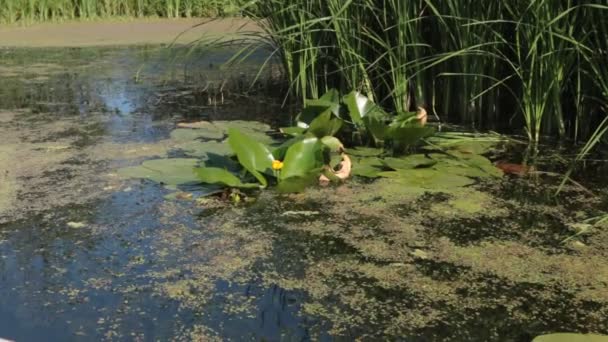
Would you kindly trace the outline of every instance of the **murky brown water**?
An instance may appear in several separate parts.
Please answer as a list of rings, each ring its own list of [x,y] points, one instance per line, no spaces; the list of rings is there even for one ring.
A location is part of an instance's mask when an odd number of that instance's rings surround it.
[[[552,197],[560,178],[539,174],[524,178],[511,178],[455,189],[415,189],[388,179],[371,182],[356,180],[335,188],[314,189],[298,195],[279,195],[267,190],[252,203],[234,205],[212,198],[195,201],[168,201],[163,198],[168,192],[156,183],[120,179],[115,170],[150,158],[176,156],[179,145],[169,137],[177,122],[193,120],[259,120],[275,125],[290,113],[274,105],[276,99],[244,96],[249,69],[230,72],[217,69],[229,52],[212,52],[172,63],[174,54],[156,48],[116,48],[112,49],[0,50],[0,320],[0,337],[19,340],[289,340],[380,340],[527,341],[539,334],[558,331],[608,333],[608,227],[601,226],[563,245],[560,241],[574,234],[573,225],[608,211],[608,192],[598,176],[606,166],[599,162],[586,170],[593,196],[572,185],[559,197]],[[541,159],[540,170],[559,171],[561,163]],[[229,85],[220,91],[224,79]]]

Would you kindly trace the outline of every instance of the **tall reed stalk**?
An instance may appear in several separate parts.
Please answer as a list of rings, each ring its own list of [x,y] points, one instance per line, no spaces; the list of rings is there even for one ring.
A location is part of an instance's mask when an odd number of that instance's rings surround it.
[[[593,123],[587,102],[599,91],[603,84],[594,74],[603,72],[596,52],[606,50],[606,15],[601,0],[574,1],[520,0],[481,3],[471,0],[257,0],[244,11],[265,30],[263,41],[269,42],[280,59],[294,95],[301,99],[316,98],[328,88],[337,88],[344,93],[355,88],[386,108],[395,112],[413,110],[415,103],[423,103],[446,119],[479,127],[499,127],[525,131],[531,142],[538,143],[545,134],[565,138],[587,139],[594,131],[580,125]],[[592,9],[603,14],[594,14],[594,20],[588,20]]]

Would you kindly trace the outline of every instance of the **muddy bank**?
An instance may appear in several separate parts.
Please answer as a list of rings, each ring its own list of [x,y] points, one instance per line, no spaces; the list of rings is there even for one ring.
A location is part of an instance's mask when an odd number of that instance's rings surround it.
[[[239,30],[251,31],[260,29],[249,20],[240,18],[219,19],[213,20],[201,18],[183,19],[133,19],[121,21],[91,21],[77,22],[45,23],[28,26],[4,25],[0,26],[0,47],[76,47],[154,44],[169,44],[175,42],[181,44],[187,44],[199,39],[206,34],[230,36]]]

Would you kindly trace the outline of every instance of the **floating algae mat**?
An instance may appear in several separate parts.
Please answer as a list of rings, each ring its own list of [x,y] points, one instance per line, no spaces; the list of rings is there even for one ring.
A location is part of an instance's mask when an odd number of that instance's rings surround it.
[[[281,115],[279,109],[245,103],[208,108],[193,100],[187,105],[165,100],[182,91],[189,78],[157,81],[150,73],[144,84],[135,83],[129,72],[157,51],[128,48],[110,50],[36,51],[36,58],[21,58],[25,52],[2,53],[20,58],[0,60],[5,75],[18,63],[56,66],[40,72],[47,80],[27,81],[35,75],[13,72],[0,91],[0,254],[0,337],[19,341],[136,340],[372,340],[533,341],[603,341],[608,333],[608,220],[602,220],[608,211],[608,194],[602,165],[590,170],[585,185],[593,193],[571,184],[557,197],[553,196],[561,179],[536,172],[520,178],[501,174],[491,162],[503,158],[503,147],[521,152],[488,135],[473,135],[473,142],[443,133],[431,139],[432,146],[401,157],[388,156],[376,148],[347,148],[353,162],[353,177],[345,183],[328,187],[313,186],[298,194],[280,194],[275,189],[247,190],[250,202],[208,195],[224,189],[201,184],[193,169],[202,163],[232,170],[238,167],[225,138],[229,127],[235,127],[271,147],[282,143],[267,115]],[[537,171],[558,172],[563,165],[554,161],[536,164]],[[202,122],[206,124],[177,126],[177,122]],[[109,75],[98,70],[111,67]],[[79,66],[71,71],[66,64]]]

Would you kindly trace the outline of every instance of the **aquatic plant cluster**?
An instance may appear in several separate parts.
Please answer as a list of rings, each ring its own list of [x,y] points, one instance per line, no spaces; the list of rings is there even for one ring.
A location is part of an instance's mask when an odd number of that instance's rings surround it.
[[[605,63],[607,59],[608,7],[604,1],[582,1],[522,0],[486,3],[482,6],[469,0],[427,0],[411,1],[389,0],[264,0],[255,2],[244,11],[266,31],[258,35],[259,41],[269,44],[279,57],[292,87],[292,94],[300,99],[317,98],[330,88],[346,91],[356,89],[389,111],[408,111],[421,104],[442,119],[472,125],[477,128],[505,128],[525,131],[530,141],[539,142],[544,134],[578,141],[589,139],[598,128],[608,124],[604,119],[608,100],[608,69]]]
[[[90,0],[0,0],[0,22],[29,22],[74,19],[87,19],[113,17],[119,16],[134,17],[155,16],[172,18],[183,17],[190,17],[221,16],[235,13],[244,4],[244,0],[169,0],[165,1],[155,0],[106,0],[102,1]]]
[[[154,160],[145,162],[140,166],[123,169],[118,173],[128,177],[145,178],[204,196],[227,191],[238,194],[239,190],[267,188],[272,185],[283,193],[301,192],[310,186],[318,184],[341,183],[352,175],[369,179],[389,178],[400,184],[415,184],[424,188],[424,184],[447,188],[473,184],[474,180],[502,176],[502,172],[481,155],[502,139],[493,136],[478,137],[457,133],[434,134],[436,129],[425,125],[424,113],[404,112],[391,115],[356,90],[342,97],[337,90],[331,90],[318,99],[310,101],[297,118],[297,126],[282,128],[272,139],[268,134],[270,129],[251,129],[250,124],[213,122],[204,121],[184,124],[172,133],[172,139],[189,141],[184,151],[186,156],[195,158]],[[421,149],[423,153],[415,154],[404,152],[415,152]]]

